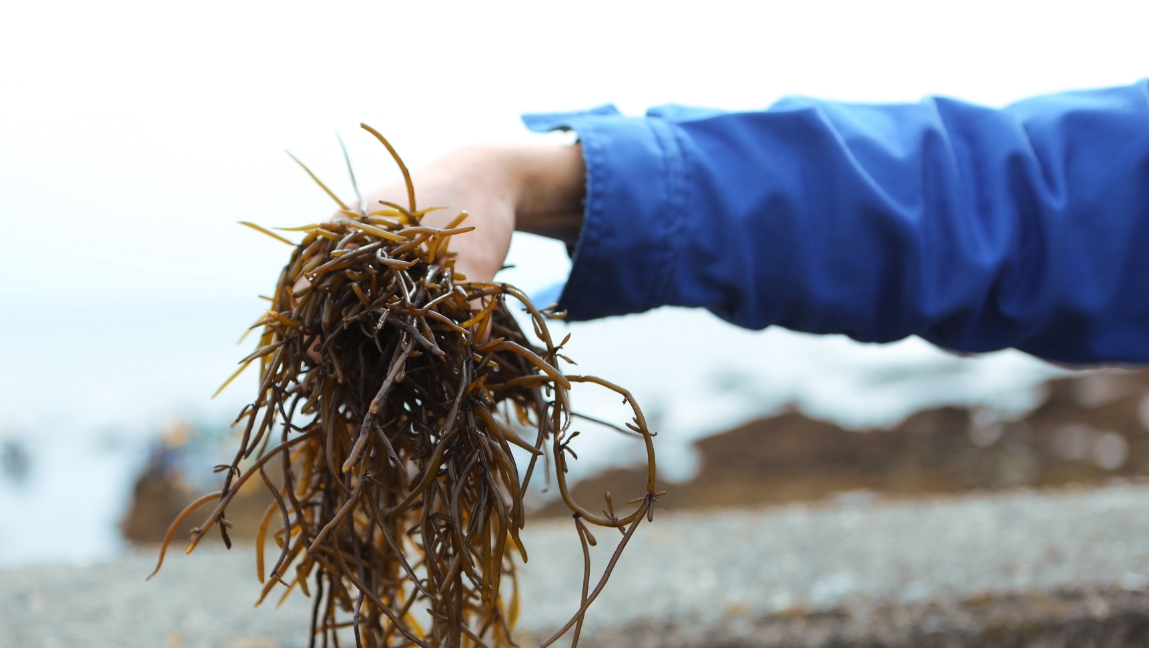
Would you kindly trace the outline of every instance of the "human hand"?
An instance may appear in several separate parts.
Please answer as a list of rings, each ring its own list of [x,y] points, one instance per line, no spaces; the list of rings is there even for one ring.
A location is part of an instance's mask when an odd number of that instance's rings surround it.
[[[463,210],[470,214],[462,225],[476,228],[472,232],[452,237],[449,248],[457,254],[455,269],[470,281],[489,282],[504,264],[513,231],[517,229],[555,238],[572,245],[577,239],[583,216],[582,200],[585,192],[585,170],[580,146],[515,146],[495,145],[461,149],[411,174],[418,208],[444,207],[423,216],[422,225],[443,228]],[[381,200],[407,206],[406,184],[398,183],[363,197],[369,211],[378,208]]]

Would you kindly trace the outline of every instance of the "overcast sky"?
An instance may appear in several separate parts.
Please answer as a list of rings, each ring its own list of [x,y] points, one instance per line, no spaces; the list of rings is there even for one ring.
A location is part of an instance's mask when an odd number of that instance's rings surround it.
[[[217,2],[175,3],[110,0],[103,2],[8,2],[0,11],[0,152],[66,164],[184,195],[251,203],[295,203],[316,198],[281,151],[288,147],[315,166],[341,177],[331,134],[342,130],[365,177],[383,183],[394,175],[375,145],[354,133],[361,120],[385,131],[414,166],[470,142],[527,138],[516,117],[523,111],[570,110],[612,101],[631,113],[665,101],[739,109],[767,105],[783,95],[796,93],[843,100],[904,101],[934,93],[998,105],[1036,93],[1132,82],[1147,74],[1149,3],[1132,0],[1109,2],[888,2],[634,2],[583,0],[576,2]]]

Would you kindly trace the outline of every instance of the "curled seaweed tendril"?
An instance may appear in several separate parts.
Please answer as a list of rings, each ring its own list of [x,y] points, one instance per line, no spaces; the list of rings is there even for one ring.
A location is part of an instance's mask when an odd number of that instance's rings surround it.
[[[191,533],[189,554],[214,525],[230,548],[225,510],[242,485],[257,475],[275,499],[261,519],[256,550],[262,601],[278,586],[285,596],[297,588],[313,599],[311,645],[340,645],[339,632],[350,630],[357,648],[414,645],[427,647],[510,646],[519,606],[514,553],[528,559],[519,534],[525,523],[524,495],[539,461],[552,461],[559,494],[572,512],[585,559],[581,603],[569,623],[542,645],[551,645],[572,628],[575,645],[586,614],[642,519],[651,519],[656,498],[653,438],[638,404],[626,389],[592,376],[565,376],[558,367],[561,346],[553,343],[545,322],[564,314],[536,307],[519,289],[500,283],[469,282],[455,271],[449,238],[466,233],[464,212],[444,229],[422,226],[409,173],[386,138],[364,125],[385,146],[403,172],[409,203],[349,208],[305,166],[304,170],[339,204],[341,215],[333,222],[283,229],[304,234],[278,278],[269,309],[253,328],[263,327],[257,350],[241,361],[241,369],[258,362],[261,377],[255,400],[236,419],[243,431],[239,452],[225,471],[222,490],[198,499],[175,520],[161,550],[157,573],[176,526],[197,509],[216,502],[204,522]],[[634,411],[627,429],[646,443],[648,470],[646,490],[630,513],[616,516],[609,492],[602,516],[576,504],[566,483],[572,433],[569,391],[572,384],[594,384],[618,393]],[[588,525],[620,529],[623,535],[602,577],[592,590],[589,546],[597,543]],[[509,301],[528,313],[537,342],[532,342],[511,316]],[[277,557],[263,555],[269,534],[280,548]],[[522,438],[517,429],[534,429],[534,440]],[[281,241],[281,236],[259,226],[244,223]],[[527,457],[517,464],[512,445]]]

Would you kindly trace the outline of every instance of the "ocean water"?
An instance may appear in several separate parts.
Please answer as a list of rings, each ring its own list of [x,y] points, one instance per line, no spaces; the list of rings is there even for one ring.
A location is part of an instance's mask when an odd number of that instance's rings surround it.
[[[0,564],[104,559],[124,548],[115,525],[124,512],[132,479],[139,472],[154,441],[179,420],[227,424],[254,390],[254,376],[245,376],[213,402],[209,397],[243,352],[234,342],[249,317],[252,303],[131,303],[76,299],[60,305],[29,298],[18,303],[29,318],[0,316],[0,333],[20,344],[6,345],[2,359],[0,440],[20,445],[27,457],[24,476],[0,479]],[[660,471],[668,479],[689,479],[697,463],[690,442],[793,404],[812,416],[859,428],[889,425],[921,408],[945,404],[977,404],[1007,417],[1033,406],[1040,397],[1038,385],[1059,370],[1015,352],[1005,352],[978,358],[958,358],[915,339],[881,347],[861,345],[840,337],[823,338],[776,330],[753,332],[735,329],[702,312],[666,309],[648,314],[596,323],[555,327],[573,334],[567,351],[580,364],[569,371],[602,376],[631,389],[656,432]],[[641,444],[591,424],[581,424],[584,433],[575,444],[580,457],[571,471],[575,479],[611,465],[625,465],[642,460]],[[622,423],[629,414],[614,393],[578,385],[571,397],[577,411]],[[685,340],[713,340],[711,347],[686,344]]]

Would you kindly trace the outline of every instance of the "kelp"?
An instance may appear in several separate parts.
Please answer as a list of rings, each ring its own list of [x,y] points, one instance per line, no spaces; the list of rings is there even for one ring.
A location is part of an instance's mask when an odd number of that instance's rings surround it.
[[[215,505],[190,535],[189,554],[214,526],[230,549],[228,506],[244,484],[258,478],[274,497],[258,527],[256,549],[261,602],[279,587],[284,598],[296,588],[313,600],[310,645],[340,646],[340,632],[354,635],[355,646],[509,646],[519,607],[515,558],[529,558],[519,533],[527,522],[523,496],[540,465],[553,476],[561,497],[570,509],[583,552],[584,570],[580,604],[568,623],[542,645],[550,645],[572,629],[575,645],[589,606],[602,590],[620,554],[643,519],[651,520],[656,500],[654,446],[643,413],[628,391],[601,378],[564,374],[558,365],[566,342],[554,343],[546,322],[564,316],[553,307],[538,309],[521,290],[499,282],[470,282],[456,270],[450,238],[468,233],[465,211],[441,229],[423,225],[409,172],[386,138],[364,125],[387,149],[403,173],[409,204],[348,205],[300,163],[341,209],[333,221],[280,230],[303,234],[279,276],[269,307],[252,328],[261,330],[258,344],[224,386],[254,363],[260,367],[256,399],[242,410],[235,424],[243,433],[233,462],[216,468],[224,476],[221,490],[194,501],[174,522],[161,549],[157,571],[178,524],[203,506]],[[616,515],[610,492],[600,515],[573,501],[566,479],[574,436],[569,389],[580,382],[615,391],[634,412],[625,429],[590,417],[581,417],[635,435],[645,443],[648,468],[646,487],[629,513]],[[589,547],[596,543],[589,526],[617,528],[623,536],[593,591]],[[534,337],[525,334],[510,308],[522,308]],[[288,239],[256,224],[243,223],[282,242]],[[275,556],[264,555],[269,536],[279,550]]]

